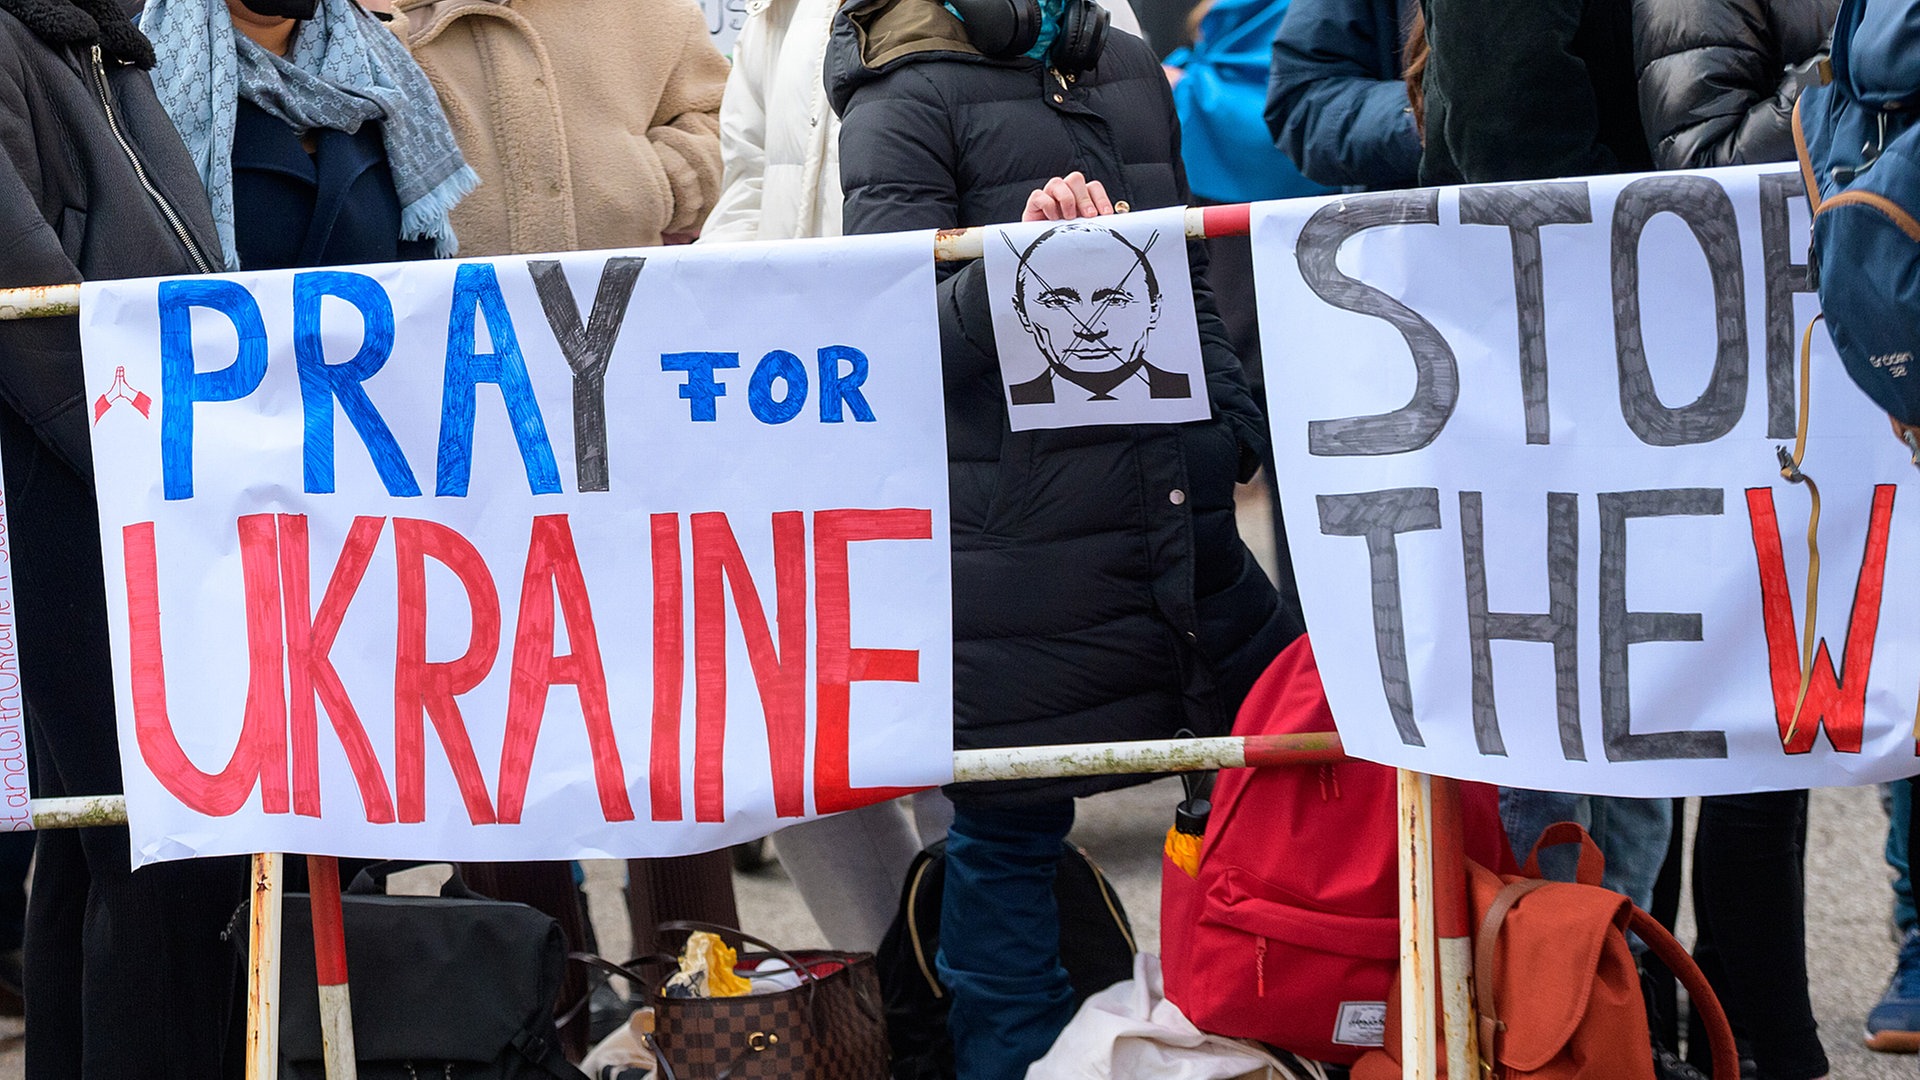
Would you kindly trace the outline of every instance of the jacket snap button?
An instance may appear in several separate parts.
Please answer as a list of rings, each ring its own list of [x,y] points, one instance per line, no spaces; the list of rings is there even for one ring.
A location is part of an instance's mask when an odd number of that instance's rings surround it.
[[[1121,200],[1114,203],[1115,212],[1122,213],[1130,212],[1130,205],[1126,200]],[[1176,499],[1175,501],[1177,504],[1180,500]]]
[[[1172,489],[1168,496],[1170,503],[1176,506],[1182,505],[1186,500],[1186,493],[1180,489]]]
[[[1064,103],[1064,97],[1060,94],[1057,93],[1051,96],[1054,103]]]

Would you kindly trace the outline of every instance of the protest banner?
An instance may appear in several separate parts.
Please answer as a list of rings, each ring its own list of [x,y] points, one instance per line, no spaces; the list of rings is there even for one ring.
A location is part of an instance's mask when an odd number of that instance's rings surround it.
[[[680,855],[750,839],[801,816],[846,809],[951,778],[951,661],[945,446],[929,234],[838,241],[680,248],[90,284],[82,292],[82,327],[112,630],[119,730],[135,862],[266,849],[360,856],[499,860]]]
[[[15,617],[11,540],[6,524],[6,498],[0,493],[0,832],[26,831],[34,829],[23,695],[19,662],[20,654]]]
[[[1920,524],[1912,463],[1816,332],[1806,469],[1825,495],[1819,536],[1824,568],[1811,677],[1801,706],[1801,622],[1806,606],[1808,490],[1782,481],[1775,450],[1795,437],[1799,332],[1818,311],[1806,262],[1807,211],[1798,174],[1781,166],[1340,196],[1255,206],[1252,234],[1279,486],[1306,615],[1330,701],[1349,753],[1410,769],[1509,785],[1598,794],[1665,796],[1868,783],[1916,772],[1915,704],[1920,695],[1920,633],[1902,585],[1920,579]]]

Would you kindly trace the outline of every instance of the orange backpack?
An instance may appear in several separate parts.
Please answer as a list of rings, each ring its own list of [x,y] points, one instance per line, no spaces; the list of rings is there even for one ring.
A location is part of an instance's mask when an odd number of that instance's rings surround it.
[[[1626,931],[1636,934],[1685,986],[1709,1033],[1715,1080],[1740,1080],[1737,1052],[1724,1011],[1699,968],[1667,930],[1623,895],[1601,887],[1603,860],[1599,849],[1580,826],[1564,821],[1546,829],[1520,876],[1499,875],[1475,863],[1469,863],[1469,900],[1475,921],[1473,987],[1478,1016],[1478,1053],[1493,1080],[1655,1080],[1649,1023]],[[1384,1047],[1362,1057],[1352,1070],[1351,1080],[1397,1080],[1402,1076],[1397,979],[1388,1004]],[[1559,843],[1581,844],[1576,884],[1540,880],[1538,852]]]

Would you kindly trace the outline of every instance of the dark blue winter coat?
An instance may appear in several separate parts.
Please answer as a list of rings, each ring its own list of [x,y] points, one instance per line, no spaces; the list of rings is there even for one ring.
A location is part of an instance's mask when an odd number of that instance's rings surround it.
[[[241,212],[236,223],[236,244],[243,269],[254,270],[371,263],[430,258],[434,252],[431,240],[399,240],[401,209],[378,124],[367,123],[354,133],[322,128],[312,132],[314,152],[304,149],[299,132],[243,99],[237,113],[233,156],[235,203]]]
[[[1265,119],[1275,143],[1309,179],[1328,186],[1377,190],[1416,186],[1421,147],[1403,81],[1401,52],[1415,5],[1414,0],[1293,0],[1273,41]]]

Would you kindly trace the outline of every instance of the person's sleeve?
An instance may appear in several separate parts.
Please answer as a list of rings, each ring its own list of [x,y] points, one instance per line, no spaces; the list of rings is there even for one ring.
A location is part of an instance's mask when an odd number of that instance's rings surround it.
[[[1668,0],[1635,0],[1636,63],[1641,114],[1655,164],[1662,169],[1699,168],[1792,159],[1791,110],[1800,92],[1810,81],[1815,59],[1794,56],[1795,66],[1784,67],[1769,34],[1767,13],[1753,0],[1721,0],[1708,4],[1681,4]]]
[[[766,158],[766,92],[777,59],[768,48],[767,18],[763,14],[749,17],[739,36],[718,117],[723,176],[720,194],[700,233],[708,243],[756,239],[761,215]]]
[[[0,321],[0,399],[26,421],[65,463],[84,476],[91,476],[91,450],[86,424],[76,419],[85,409],[75,407],[75,398],[84,396],[77,318],[71,317]],[[41,167],[22,82],[21,58],[11,55],[0,59],[0,216],[0,288],[80,282],[80,273],[65,253],[57,233],[45,218],[22,176]]]
[[[664,232],[683,233],[696,230],[707,217],[718,197],[722,173],[721,149],[719,142],[719,114],[728,76],[728,62],[712,44],[700,9],[694,4],[676,5],[683,24],[679,31],[684,45],[662,92],[647,137],[660,162],[673,202]]]
[[[1399,27],[1376,25],[1375,5],[1344,0],[1293,0],[1273,41],[1264,120],[1275,143],[1307,178],[1323,185],[1382,189],[1414,186],[1422,147],[1399,70],[1376,71],[1383,47],[1397,51]]]
[[[1461,176],[1473,183],[1595,175],[1618,171],[1617,158],[1598,138],[1598,108],[1585,62],[1572,51],[1583,5],[1577,0],[1430,0],[1427,29],[1432,46],[1426,76],[1430,144],[1434,142],[1433,123]]]

